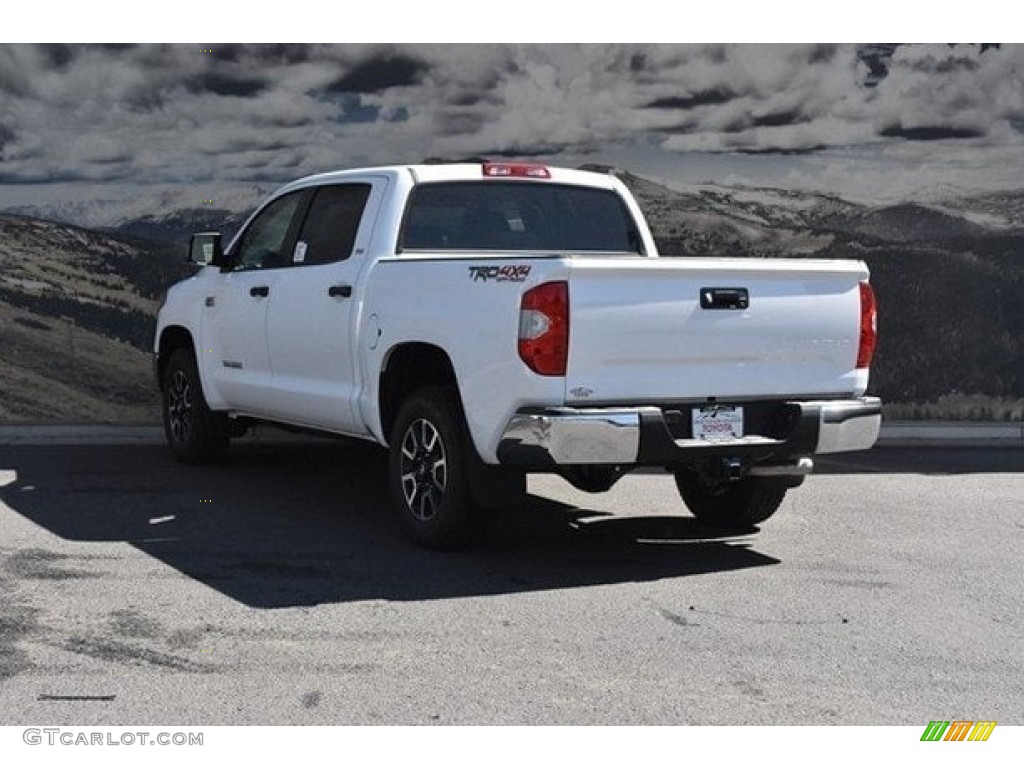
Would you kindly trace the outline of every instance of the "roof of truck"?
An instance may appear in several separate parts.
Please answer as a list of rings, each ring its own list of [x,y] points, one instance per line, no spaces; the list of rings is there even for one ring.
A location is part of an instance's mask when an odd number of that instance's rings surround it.
[[[424,183],[450,181],[478,181],[487,179],[502,180],[550,182],[581,185],[610,189],[615,186],[616,178],[608,174],[562,168],[538,163],[513,161],[495,161],[468,163],[448,163],[384,166],[348,169],[317,174],[298,179],[286,185],[288,188],[345,181],[354,177],[364,177],[368,175],[410,175],[415,183]]]

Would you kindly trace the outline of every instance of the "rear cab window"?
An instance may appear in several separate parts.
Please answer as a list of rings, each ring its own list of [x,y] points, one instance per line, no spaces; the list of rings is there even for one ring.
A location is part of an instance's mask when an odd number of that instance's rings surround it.
[[[399,251],[498,251],[559,252],[619,255],[644,255],[640,231],[624,202],[614,190],[566,184],[487,180],[483,181],[422,183],[413,189],[408,200],[399,241]]]

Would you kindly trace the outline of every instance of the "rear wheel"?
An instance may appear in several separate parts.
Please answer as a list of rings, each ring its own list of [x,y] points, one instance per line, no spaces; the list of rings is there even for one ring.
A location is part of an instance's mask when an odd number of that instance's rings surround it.
[[[166,440],[175,458],[184,463],[199,464],[221,461],[226,457],[229,445],[228,419],[225,415],[216,413],[210,410],[203,395],[197,367],[191,349],[182,347],[172,351],[165,368],[162,381],[162,412]]]
[[[676,485],[685,504],[697,519],[710,526],[726,529],[747,529],[767,519],[776,512],[784,499],[788,486],[787,481],[776,478],[756,477],[748,476],[740,480],[731,482],[709,483],[698,474],[687,470],[680,470],[675,473]]]
[[[456,394],[448,388],[430,387],[412,394],[400,407],[391,435],[390,446],[390,482],[393,507],[405,533],[417,543],[430,549],[453,549],[469,543],[483,528],[483,512],[473,503],[469,474],[469,452],[473,450],[467,434]]]

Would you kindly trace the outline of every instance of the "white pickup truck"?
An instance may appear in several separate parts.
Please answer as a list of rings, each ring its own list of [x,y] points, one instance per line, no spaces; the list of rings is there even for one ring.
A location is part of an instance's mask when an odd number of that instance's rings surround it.
[[[682,499],[697,518],[713,526],[748,529],[775,513],[788,489],[800,485],[816,454],[867,449],[876,441],[881,422],[881,401],[865,395],[876,336],[876,310],[865,264],[855,261],[661,258],[640,210],[625,186],[612,176],[519,162],[378,167],[315,175],[284,186],[257,210],[225,249],[217,232],[193,235],[189,258],[203,268],[170,289],[159,315],[154,348],[167,442],[179,461],[198,463],[224,458],[230,440],[258,420],[367,439],[389,447],[391,496],[403,528],[421,545],[440,548],[461,545],[479,530],[487,509],[522,496],[527,472],[556,472],[584,491],[605,491],[630,469],[654,465],[674,473]]]

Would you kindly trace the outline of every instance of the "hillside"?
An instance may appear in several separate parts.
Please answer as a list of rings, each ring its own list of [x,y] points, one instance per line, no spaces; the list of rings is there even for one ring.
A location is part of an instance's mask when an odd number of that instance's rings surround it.
[[[707,184],[676,190],[626,172],[601,168],[616,173],[633,191],[649,219],[661,253],[679,257],[708,256],[855,258],[868,262],[881,308],[880,340],[870,389],[889,403],[903,404],[898,413],[972,417],[1019,418],[1024,406],[1024,214],[1024,192],[974,194],[950,188],[925,191],[898,205],[869,206],[818,193]],[[191,228],[234,230],[246,211],[170,209],[117,223],[116,230],[99,231],[25,217],[0,214],[0,382],[5,396],[0,402],[0,420],[33,419],[119,420],[156,418],[156,394],[150,368],[149,349],[159,297],[169,284],[188,274],[183,245]],[[924,405],[937,402],[955,404],[943,410]],[[156,238],[143,241],[126,233]]]
[[[166,246],[103,234],[65,224],[0,214],[0,387],[5,395],[0,401],[0,420],[75,420],[106,421],[155,419],[157,401],[149,352],[156,310],[165,287],[188,272],[180,251],[174,256]]]
[[[821,194],[768,189],[703,186],[679,192],[623,172],[615,172],[637,196],[646,213],[661,252],[677,256],[708,256],[850,258],[867,261],[880,306],[880,342],[872,374],[871,390],[889,403],[918,404],[966,396],[983,396],[982,402],[1011,403],[1006,413],[1019,414],[1024,393],[1024,263],[1024,192],[955,196],[945,195],[940,202],[910,202],[887,206],[864,206]],[[970,416],[985,416],[985,409],[976,407]]]

